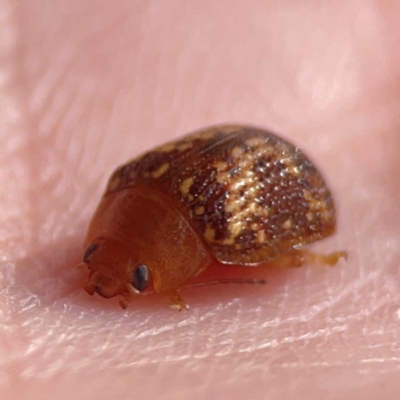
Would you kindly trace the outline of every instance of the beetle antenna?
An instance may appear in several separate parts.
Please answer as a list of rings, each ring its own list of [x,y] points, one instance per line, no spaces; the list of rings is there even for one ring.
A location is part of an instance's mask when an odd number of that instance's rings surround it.
[[[222,279],[218,280],[199,283],[192,284],[183,286],[182,289],[190,288],[194,287],[211,286],[221,284],[266,284],[266,280],[262,279],[243,279],[239,278],[237,279]]]
[[[82,262],[77,265],[76,266],[77,269],[81,270],[81,271],[89,269],[88,268],[88,264],[83,262]]]
[[[179,290],[196,287],[211,286],[212,286],[220,284],[266,284],[266,280],[262,279],[244,279],[238,278],[236,279],[223,279],[205,282],[186,285],[179,288]],[[132,287],[135,291],[134,295],[135,294],[139,294],[142,296],[144,296],[157,293],[154,291],[149,291],[141,292],[137,291]],[[127,284],[127,286],[131,286],[132,285]]]
[[[139,295],[141,294],[140,291],[133,287],[133,285],[129,283],[127,283],[126,286],[127,289],[130,294],[135,295]]]

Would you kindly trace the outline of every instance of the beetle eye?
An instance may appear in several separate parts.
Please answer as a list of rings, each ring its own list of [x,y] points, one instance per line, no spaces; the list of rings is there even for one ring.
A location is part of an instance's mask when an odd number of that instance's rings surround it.
[[[147,265],[141,264],[136,269],[134,273],[134,279],[132,284],[137,290],[141,291],[145,290],[148,284],[149,277],[149,273]]]
[[[96,249],[98,248],[98,243],[97,243],[90,245],[86,250],[83,257],[83,261],[84,263],[88,263]]]

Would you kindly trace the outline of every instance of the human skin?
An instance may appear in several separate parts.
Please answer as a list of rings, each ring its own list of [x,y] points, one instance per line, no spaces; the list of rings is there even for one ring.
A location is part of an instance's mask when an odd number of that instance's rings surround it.
[[[0,145],[0,199],[0,399],[112,399],[125,398],[182,399],[398,399],[399,380],[400,256],[399,196],[400,98],[399,4],[377,1],[327,2],[269,1],[152,1],[118,2],[87,0],[0,0]],[[82,244],[89,219],[114,168],[145,150],[200,127],[225,122],[247,123],[268,128],[295,142],[314,160],[330,185],[338,207],[337,234],[311,247],[316,252],[347,250],[350,258],[334,267],[311,266],[285,271],[244,270],[244,275],[267,278],[267,286],[214,286],[184,290],[182,295],[192,308],[179,313],[168,309],[168,298],[154,295],[138,299],[125,311],[119,308],[117,300],[88,296],[82,289],[88,273],[76,268],[83,254]]]

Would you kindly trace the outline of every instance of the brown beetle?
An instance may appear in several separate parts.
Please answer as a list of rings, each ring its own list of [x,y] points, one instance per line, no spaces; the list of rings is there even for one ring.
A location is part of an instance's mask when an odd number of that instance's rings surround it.
[[[122,294],[121,306],[125,309],[135,295],[145,293],[151,281],[155,292],[168,294],[174,308],[183,309],[186,305],[177,291],[212,264],[226,269],[232,264],[248,267],[298,267],[307,262],[316,262],[334,265],[346,252],[337,252],[327,255],[317,255],[301,249],[302,246],[329,236],[335,231],[335,209],[331,194],[319,172],[303,152],[285,140],[267,131],[248,126],[224,125],[201,130],[159,147],[133,160],[117,169],[110,179],[105,193],[91,222],[85,242],[84,263],[89,266],[90,276],[85,289],[90,295],[95,292],[107,298]]]

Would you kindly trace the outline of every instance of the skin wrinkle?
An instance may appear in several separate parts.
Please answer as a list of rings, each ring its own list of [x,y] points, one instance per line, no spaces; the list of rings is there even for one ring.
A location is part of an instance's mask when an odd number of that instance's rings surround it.
[[[1,67],[0,122],[2,127],[0,163],[2,209],[0,267],[0,398],[61,399],[124,398],[128,396],[170,399],[239,398],[398,399],[400,294],[398,261],[400,256],[399,201],[399,71],[398,32],[399,6],[376,1],[306,5],[293,1],[265,2],[260,0],[215,2],[143,1],[112,5],[106,1],[67,2],[42,0],[0,1],[1,31],[6,34],[0,45]],[[305,151],[325,177],[338,205],[338,234],[315,246],[315,251],[349,250],[350,258],[333,269],[314,266],[288,271],[265,271],[266,287],[225,286],[183,291],[192,309],[177,314],[165,308],[165,300],[153,295],[138,299],[129,311],[121,311],[115,301],[89,297],[80,290],[88,274],[73,268],[81,261],[83,236],[89,219],[112,171],[120,164],[161,143],[200,128],[219,123],[247,123],[278,132]],[[153,386],[149,377],[156,377],[158,384]],[[252,269],[250,277],[260,277]]]

